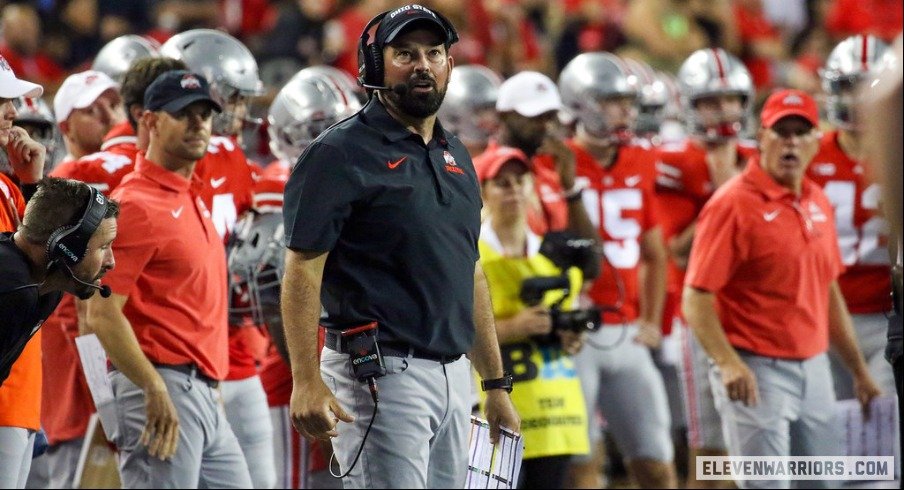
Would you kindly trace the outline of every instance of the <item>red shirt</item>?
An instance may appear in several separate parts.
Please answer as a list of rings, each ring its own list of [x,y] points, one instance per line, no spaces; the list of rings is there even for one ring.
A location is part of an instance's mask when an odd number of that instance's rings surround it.
[[[772,25],[762,9],[751,10],[737,3],[734,8],[735,21],[741,40],[745,45],[762,40],[781,40],[780,32]],[[771,86],[773,82],[772,64],[770,59],[756,56],[748,55],[743,60],[749,70],[755,86],[758,89]]]
[[[891,43],[897,35],[902,32],[902,22],[904,22],[904,7],[900,0],[834,0],[825,18],[826,28],[833,37],[841,38],[857,34],[871,34]]]
[[[891,282],[889,268],[887,222],[878,212],[881,190],[879,185],[870,181],[865,173],[867,167],[864,163],[853,160],[840,148],[837,131],[825,133],[821,142],[819,151],[808,168],[806,175],[822,188],[834,208],[835,222],[842,259],[846,269],[838,281],[851,313],[881,313],[891,310]]]
[[[249,162],[240,146],[231,138],[223,136],[213,136],[210,141],[207,154],[197,163],[194,174],[201,180],[200,196],[210,211],[218,233],[224,240],[234,228],[238,217],[251,207],[252,188],[254,184],[254,165]],[[246,379],[257,374],[257,353],[265,338],[257,328],[244,326],[229,329],[229,371],[225,379],[230,380]]]
[[[569,216],[568,205],[563,196],[563,190],[559,176],[555,168],[555,163],[549,155],[538,155],[533,157],[531,171],[534,181],[534,193],[529,203],[527,220],[529,226],[534,233],[541,236],[551,231],[561,231],[567,229]],[[491,140],[483,154],[476,156],[475,160],[481,158],[485,154],[496,151],[499,145],[495,140]]]
[[[15,231],[24,215],[25,205],[25,200],[17,184],[4,173],[0,172],[0,198],[3,202],[0,205],[0,231]]]
[[[190,181],[147,160],[139,153],[133,173],[127,176],[110,197],[120,202],[121,214],[118,223],[118,235],[113,245],[118,265],[106,275],[105,281],[116,294],[129,296],[123,311],[131,324],[143,352],[151,362],[166,364],[195,364],[207,375],[215,379],[224,380],[228,369],[226,256],[221,237],[217,233],[209,210],[200,197],[201,183],[196,176]]]
[[[608,324],[618,324],[635,320],[639,312],[639,294],[638,279],[641,251],[640,242],[642,235],[657,225],[654,196],[656,153],[645,146],[633,145],[621,147],[615,162],[608,169],[601,166],[594,157],[573,140],[569,140],[567,144],[575,154],[578,178],[584,180],[588,186],[581,195],[591,221],[595,225],[602,240],[606,259],[599,276],[592,284],[589,294],[596,305],[619,306],[619,314],[608,312],[604,314],[604,322]],[[613,274],[617,274],[619,280],[614,279]],[[618,287],[619,282],[623,285],[623,289]]]
[[[806,178],[799,198],[773,180],[760,166],[759,157],[754,157],[744,172],[721,187],[703,209],[699,219],[685,284],[715,294],[719,318],[731,346],[763,356],[790,359],[807,359],[827,351],[829,342],[828,323],[829,286],[843,270],[837,242],[831,205],[819,186]]]
[[[664,239],[668,240],[682,232],[695,221],[700,211],[712,195],[715,189],[706,159],[706,148],[695,140],[687,140],[677,145],[665,145],[660,148],[659,156],[660,160],[656,167],[656,190]],[[683,286],[685,270],[670,259],[669,264],[669,290],[679,294]],[[743,168],[749,158],[757,153],[755,143],[738,141],[736,145],[739,167]]]
[[[108,194],[119,185],[123,177],[132,171],[135,158],[138,152],[137,143],[137,138],[134,131],[128,122],[124,122],[113,127],[105,137],[100,152],[87,155],[77,160],[71,160],[61,163],[54,168],[50,175],[74,179],[86,183],[104,193]]]

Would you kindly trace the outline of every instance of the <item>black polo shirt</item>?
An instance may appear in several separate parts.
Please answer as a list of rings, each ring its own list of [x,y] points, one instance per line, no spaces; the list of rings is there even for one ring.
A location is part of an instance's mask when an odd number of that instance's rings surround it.
[[[4,382],[9,375],[11,367],[24,349],[28,341],[37,331],[46,319],[56,308],[62,297],[62,292],[56,291],[39,296],[38,287],[30,277],[28,257],[13,243],[11,232],[0,233],[0,385]]]
[[[375,96],[359,113],[326,131],[304,151],[285,188],[284,215],[287,247],[302,251],[330,251],[324,270],[321,299],[329,318],[323,322],[326,327],[339,329],[375,320],[380,324],[380,340],[401,342],[438,355],[453,355],[469,352],[474,338],[473,312],[474,268],[478,257],[481,199],[477,178],[468,151],[454,135],[446,134],[437,122],[429,145],[390,116]]]

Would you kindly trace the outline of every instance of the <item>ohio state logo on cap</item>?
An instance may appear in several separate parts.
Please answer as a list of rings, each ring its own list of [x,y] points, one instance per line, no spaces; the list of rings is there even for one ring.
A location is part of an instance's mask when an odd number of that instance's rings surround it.
[[[88,75],[85,79],[85,83],[86,85],[90,85],[99,79],[99,76],[95,74],[90,74],[92,75]]]
[[[782,104],[787,106],[790,105],[801,106],[805,104],[802,98],[796,94],[793,93],[788,95],[782,100]]]
[[[195,76],[191,74],[185,74],[180,82],[181,87],[188,90],[201,88],[201,84],[199,80]]]
[[[7,71],[12,71],[12,70],[6,59],[1,55],[0,56],[0,69]]]

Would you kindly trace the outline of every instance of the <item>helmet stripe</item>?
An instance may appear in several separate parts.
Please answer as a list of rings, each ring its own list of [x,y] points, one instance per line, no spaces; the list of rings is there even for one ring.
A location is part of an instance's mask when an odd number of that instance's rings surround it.
[[[863,71],[868,71],[869,68],[868,64],[869,58],[868,59],[869,43],[869,36],[861,36],[861,67]]]
[[[715,49],[712,49],[713,57],[715,61],[718,72],[718,77],[721,81],[723,85],[727,85],[727,81],[725,77],[725,72],[722,60],[720,54],[719,50]]]

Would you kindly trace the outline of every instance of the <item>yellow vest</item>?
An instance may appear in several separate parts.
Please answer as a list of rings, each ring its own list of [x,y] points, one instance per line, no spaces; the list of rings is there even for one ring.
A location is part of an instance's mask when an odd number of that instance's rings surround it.
[[[588,454],[589,448],[587,418],[581,386],[574,367],[573,359],[555,345],[541,345],[529,338],[500,346],[504,365],[514,378],[514,388],[511,398],[522,420],[521,427],[525,443],[524,458],[577,454]],[[503,256],[484,240],[479,240],[479,247],[481,264],[487,278],[495,319],[510,318],[528,306],[518,299],[523,279],[540,276],[558,276],[562,272],[549,259],[538,253],[528,258],[511,258]],[[582,279],[579,269],[572,268],[567,272],[571,283],[571,293],[563,304],[563,309],[569,309],[580,290]],[[543,297],[543,304],[550,306],[563,296],[560,291],[550,291]]]

